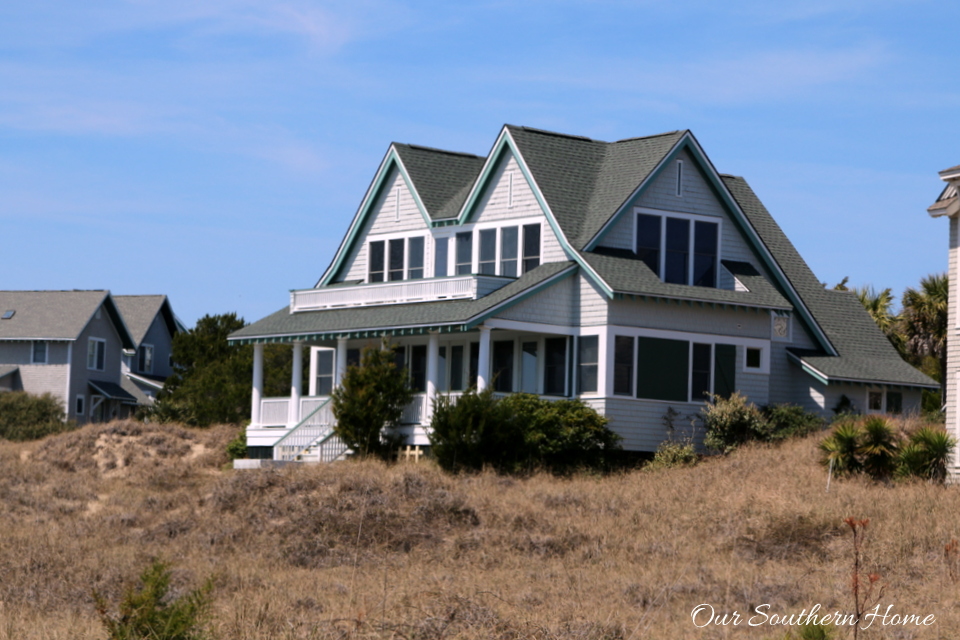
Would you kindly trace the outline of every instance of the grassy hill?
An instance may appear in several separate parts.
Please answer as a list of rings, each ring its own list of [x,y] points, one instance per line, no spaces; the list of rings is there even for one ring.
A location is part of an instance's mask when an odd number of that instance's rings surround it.
[[[860,638],[950,638],[960,631],[960,559],[944,547],[960,534],[960,489],[916,482],[886,486],[860,480],[835,481],[825,494],[826,474],[817,461],[814,438],[746,449],[690,468],[559,479],[544,474],[522,479],[486,474],[451,478],[430,464],[343,463],[254,472],[225,471],[224,446],[236,432],[225,426],[204,431],[130,423],[91,426],[30,444],[0,443],[0,640],[70,640],[105,637],[93,610],[93,589],[114,601],[156,555],[172,563],[174,591],[180,593],[216,576],[210,634],[220,639],[367,638],[524,638],[597,640],[619,638],[784,638],[786,627],[694,627],[689,614],[701,602],[748,617],[751,607],[769,603],[769,613],[795,613],[819,603],[825,611],[850,611],[851,539],[844,517],[870,518],[863,563],[887,586],[881,602],[899,612],[937,615],[934,626],[904,629],[875,625]]]

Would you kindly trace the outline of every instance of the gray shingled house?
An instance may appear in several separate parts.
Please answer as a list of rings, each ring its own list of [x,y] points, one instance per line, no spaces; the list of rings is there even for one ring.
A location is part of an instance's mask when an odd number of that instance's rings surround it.
[[[851,293],[825,290],[743,178],[718,173],[689,130],[610,143],[522,127],[504,126],[487,158],[405,144],[391,144],[331,263],[313,288],[291,291],[289,306],[231,335],[231,342],[254,345],[252,420],[246,435],[255,455],[329,459],[343,452],[333,439],[329,392],[363,348],[386,336],[398,345],[397,362],[406,368],[417,394],[399,427],[411,445],[428,444],[427,428],[436,394],[456,395],[473,385],[503,393],[530,392],[550,398],[578,397],[607,416],[628,450],[653,451],[668,435],[664,417],[672,410],[684,417],[674,422],[683,431],[710,393],[727,395],[737,389],[758,404],[791,402],[826,415],[844,399],[864,412],[910,412],[918,409],[922,389],[937,385],[901,359]],[[264,343],[290,343],[294,368],[290,397],[262,398]],[[305,347],[309,347],[309,390],[300,388]]]
[[[117,295],[114,300],[130,332],[134,345],[132,350],[125,352],[122,361],[121,386],[136,399],[139,405],[152,405],[168,376],[172,375],[172,348],[173,338],[178,332],[187,331],[174,313],[166,295]]]
[[[128,417],[137,400],[121,387],[121,361],[124,349],[134,349],[134,342],[115,301],[108,291],[93,291],[0,291],[0,390],[20,390],[35,394],[51,393],[64,403],[68,419],[82,423]]]

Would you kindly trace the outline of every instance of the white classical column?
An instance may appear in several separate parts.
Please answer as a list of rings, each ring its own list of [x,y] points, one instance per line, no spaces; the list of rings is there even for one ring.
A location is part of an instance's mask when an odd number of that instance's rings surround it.
[[[264,347],[263,343],[255,343],[253,346],[253,381],[251,415],[251,425],[255,426],[259,426],[261,422],[261,404],[263,392],[263,363]]]
[[[436,398],[439,373],[439,333],[430,333],[428,340],[427,360],[426,403],[424,409],[424,422],[429,423],[432,418],[434,403]]]
[[[340,386],[347,369],[347,338],[338,338],[337,342],[336,353],[335,385]]]
[[[491,333],[491,328],[482,325],[479,327],[480,331],[479,351],[478,362],[477,391],[482,391],[489,385],[490,369]]]
[[[292,424],[298,423],[300,419],[300,399],[302,392],[303,344],[299,342],[293,342],[293,355],[291,385],[290,401],[288,417],[288,422]]]

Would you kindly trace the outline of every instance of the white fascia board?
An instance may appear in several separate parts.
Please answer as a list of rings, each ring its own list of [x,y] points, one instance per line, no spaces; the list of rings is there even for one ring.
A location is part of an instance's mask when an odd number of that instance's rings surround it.
[[[125,375],[129,378],[136,381],[159,390],[163,389],[164,383],[139,376],[131,372],[125,372]]]

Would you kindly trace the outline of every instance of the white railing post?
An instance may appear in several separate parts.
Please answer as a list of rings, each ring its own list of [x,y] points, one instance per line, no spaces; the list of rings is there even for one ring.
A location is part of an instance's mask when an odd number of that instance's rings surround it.
[[[253,375],[251,401],[251,426],[259,426],[261,423],[261,404],[263,393],[263,363],[264,347],[263,343],[255,343],[253,346]]]
[[[482,391],[489,385],[490,367],[491,333],[491,328],[481,325],[480,328],[480,337],[478,363],[477,384],[477,391]]]
[[[347,370],[347,344],[348,340],[345,338],[338,338],[336,350],[336,360],[335,383],[339,387]]]
[[[293,425],[297,424],[300,420],[300,398],[302,394],[303,344],[299,342],[293,342],[293,352],[290,401],[288,422]]]

